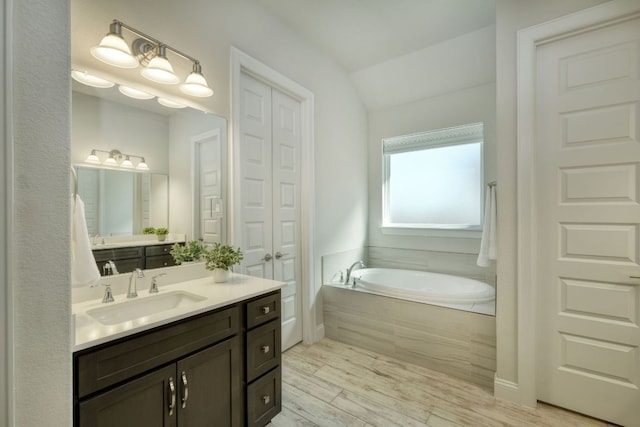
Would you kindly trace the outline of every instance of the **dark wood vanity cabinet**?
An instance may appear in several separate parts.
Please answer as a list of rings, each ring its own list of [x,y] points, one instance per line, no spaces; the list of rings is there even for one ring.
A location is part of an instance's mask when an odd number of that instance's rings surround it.
[[[105,276],[104,265],[109,261],[113,261],[119,273],[128,273],[133,271],[137,268],[144,269],[149,269],[165,267],[176,265],[174,260],[170,253],[173,244],[159,244],[155,245],[103,249],[94,249],[93,254],[101,275]]]
[[[157,328],[74,353],[74,427],[212,426],[264,426],[281,410],[280,333],[279,313],[280,290],[270,294]]]
[[[245,304],[245,375],[244,379],[246,392],[246,426],[264,427],[271,419],[281,411],[281,337],[280,308],[281,300],[280,291],[251,300]]]

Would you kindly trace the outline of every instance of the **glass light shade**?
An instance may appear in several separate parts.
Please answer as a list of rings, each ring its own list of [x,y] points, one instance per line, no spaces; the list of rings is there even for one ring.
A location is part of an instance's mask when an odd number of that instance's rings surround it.
[[[188,75],[184,83],[180,86],[180,90],[184,93],[192,96],[201,97],[208,97],[213,95],[213,90],[209,88],[205,79],[202,74],[194,71]]]
[[[85,160],[86,163],[96,164],[100,164],[101,162],[97,155],[96,154],[94,149],[91,153]]]
[[[120,166],[124,168],[134,168],[134,166],[129,157],[130,156],[126,156],[125,161],[124,159],[120,165]]]
[[[90,49],[91,54],[97,59],[107,64],[123,68],[134,68],[138,66],[138,62],[135,57],[133,57],[130,49],[126,42],[119,34],[113,33],[108,33],[102,40],[98,46],[95,46]]]
[[[157,83],[168,84],[177,84],[179,80],[170,63],[167,59],[159,54],[159,55],[155,57],[149,62],[148,66],[141,70],[141,75],[146,78]]]
[[[114,86],[114,83],[110,81],[93,75],[86,72],[76,70],[72,70],[71,75],[73,79],[81,83],[92,87],[103,88],[109,88]]]
[[[186,106],[180,103],[171,100],[166,98],[160,98],[160,96],[157,100],[160,104],[166,107],[170,108],[174,108],[178,109],[182,108],[186,108]]]
[[[124,86],[120,85],[118,89],[121,93],[129,97],[137,99],[153,99],[155,96],[144,91],[134,88],[128,86]]]
[[[139,164],[136,167],[137,170],[141,170],[148,171],[149,169],[148,165],[146,163],[144,158],[143,157]]]
[[[117,162],[114,158],[110,156],[105,160],[103,164],[107,166],[117,166]]]

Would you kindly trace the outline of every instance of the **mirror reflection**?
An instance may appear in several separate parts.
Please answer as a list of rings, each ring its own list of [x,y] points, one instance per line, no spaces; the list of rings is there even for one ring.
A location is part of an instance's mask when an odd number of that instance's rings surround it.
[[[182,236],[184,240],[204,239],[209,242],[225,242],[227,122],[225,118],[191,108],[175,109],[165,107],[152,100],[131,99],[121,94],[116,88],[102,89],[92,88],[73,81],[72,106],[72,161],[78,173],[78,193],[84,202],[88,231],[91,236],[137,236],[147,227],[167,227],[170,233]],[[148,167],[148,171],[134,170],[143,161]],[[124,154],[115,156],[117,161],[105,164],[114,152]],[[130,157],[134,167],[124,162]]]

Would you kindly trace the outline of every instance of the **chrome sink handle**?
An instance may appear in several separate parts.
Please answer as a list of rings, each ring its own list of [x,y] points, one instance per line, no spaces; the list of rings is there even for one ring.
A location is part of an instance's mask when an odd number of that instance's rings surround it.
[[[107,283],[102,285],[105,286],[105,293],[102,300],[102,303],[109,303],[114,301],[113,294],[112,296],[111,284]]]
[[[149,293],[158,293],[159,291],[157,283],[157,278],[166,275],[166,273],[161,273],[152,277],[151,286],[149,290]]]

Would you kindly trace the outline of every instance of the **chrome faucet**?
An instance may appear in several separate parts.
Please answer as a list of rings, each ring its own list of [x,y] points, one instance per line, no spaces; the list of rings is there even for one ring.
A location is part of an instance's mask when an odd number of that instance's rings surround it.
[[[102,303],[109,303],[114,301],[114,300],[110,284],[103,284],[104,287],[105,285],[105,293],[102,300]]]
[[[137,279],[140,279],[145,277],[144,273],[140,268],[136,268],[131,274],[129,281],[129,286],[127,296],[127,298],[134,298],[138,296],[137,291]]]
[[[151,286],[149,290],[149,293],[158,293],[159,291],[157,284],[157,278],[166,275],[166,273],[162,273],[152,277]]]
[[[357,266],[359,265],[360,268],[366,268],[366,266],[362,260],[361,260],[354,262],[346,271],[346,278],[344,284],[348,285],[352,270]]]

